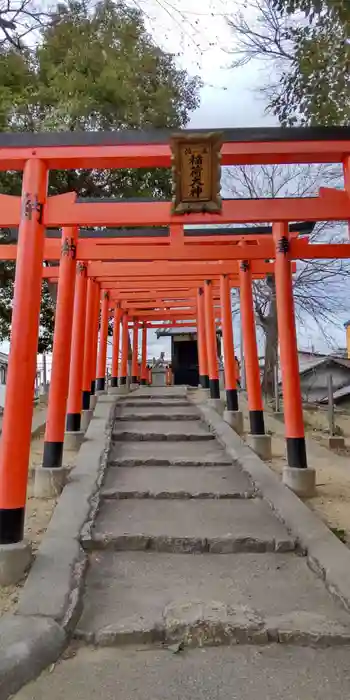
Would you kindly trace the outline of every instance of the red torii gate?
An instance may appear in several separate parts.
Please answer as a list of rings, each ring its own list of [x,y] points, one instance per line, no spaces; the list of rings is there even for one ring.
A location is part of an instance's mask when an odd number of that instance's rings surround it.
[[[199,213],[186,215],[186,224],[200,224],[273,222],[273,238],[261,244],[232,246],[234,258],[230,246],[207,243],[193,244],[182,235],[178,217],[172,214],[170,202],[79,202],[75,193],[52,197],[46,196],[49,169],[170,167],[169,133],[164,132],[114,132],[103,134],[0,134],[0,170],[23,170],[22,198],[0,195],[0,226],[19,228],[9,368],[0,455],[0,543],[3,551],[26,552],[23,533],[31,425],[32,399],[35,373],[42,272],[42,265],[46,252],[45,227],[62,226],[70,228],[76,242],[78,226],[107,226],[170,225],[172,233],[171,246],[153,245],[151,260],[216,260],[240,260],[240,289],[250,289],[250,260],[274,259],[288,462],[285,481],[298,489],[312,487],[315,475],[307,467],[298,367],[290,260],[301,257],[350,257],[350,247],[346,245],[311,245],[304,241],[291,239],[287,224],[297,216],[306,221],[350,219],[350,129],[320,129],[227,130],[224,135],[221,164],[300,163],[340,162],[344,164],[345,191],[321,188],[317,197],[297,199],[293,198],[265,200],[224,200],[221,213]],[[86,266],[80,265],[75,294],[72,356],[83,336],[83,302],[87,287]],[[210,359],[214,328],[211,280],[204,284],[207,339]],[[136,244],[131,255],[129,245],[118,244],[118,260],[146,260],[145,251]],[[242,319],[244,325],[253,309],[248,293],[243,292]],[[63,276],[75,275],[75,266],[67,255]],[[97,325],[97,301],[90,313]],[[69,301],[73,311],[72,285]],[[106,244],[105,255],[112,255]],[[79,257],[82,241],[78,241]]]
[[[122,306],[120,302],[128,293],[128,287],[133,290],[135,297],[128,301],[125,313],[138,321],[167,320],[171,319],[175,321],[188,319],[196,323],[197,307],[185,307],[184,301],[177,304],[182,309],[175,312],[171,297],[182,295],[189,302],[191,298],[197,300],[197,289],[203,285],[204,275],[213,281],[213,289],[219,285],[220,277],[227,276],[229,286],[239,286],[239,268],[236,261],[228,262],[191,263],[187,265],[170,262],[162,267],[160,275],[159,267],[143,263],[118,263],[116,268],[112,263],[90,263],[87,267],[87,276],[100,286],[102,293],[107,291],[108,295],[103,297],[103,319],[108,317],[107,307],[116,305],[114,346],[112,365],[112,386],[117,387],[119,344],[119,324],[122,313]],[[52,394],[54,402],[49,399],[48,422],[46,433],[43,466],[49,468],[61,466],[64,435],[64,425],[63,418],[66,406],[62,390],[63,363],[61,372],[57,371],[60,378],[55,392],[55,375],[53,379]],[[71,381],[74,391],[69,393],[67,425],[69,430],[80,431],[80,411],[72,410],[79,405],[80,395],[73,374],[79,373],[83,359],[82,355],[73,367]],[[96,365],[96,346],[91,356],[85,352],[83,377],[83,410],[90,410],[90,394],[94,392],[94,369]],[[226,391],[229,410],[238,410],[236,386],[232,360],[233,345],[231,341],[231,349],[226,354]],[[97,374],[96,385],[98,390],[104,390],[108,321],[102,323],[100,351]],[[273,263],[258,261],[253,263],[253,275],[255,279],[262,278],[267,274],[273,272]],[[42,275],[49,280],[58,279],[63,285],[63,278],[58,267],[45,267]],[[122,355],[120,383],[125,385],[127,370],[127,341],[126,336]],[[211,364],[212,372],[211,380],[215,387],[212,392],[213,399],[219,397],[217,362]],[[134,335],[132,379],[136,382],[137,374],[137,329]],[[145,303],[139,300],[146,291],[153,295],[149,287],[154,287],[155,300],[146,304],[151,311],[145,310]],[[88,305],[87,325],[93,324],[93,312],[89,305],[93,304],[92,297]],[[203,369],[201,376],[205,386],[209,383],[208,371]],[[67,330],[64,337],[57,341],[59,346],[67,342]],[[145,365],[146,359],[144,356],[142,378],[146,378]],[[228,322],[223,323],[225,343]],[[145,336],[147,331],[144,326],[143,343],[145,349]],[[115,245],[114,257],[118,257],[118,249]],[[54,349],[53,366],[57,366]],[[201,344],[205,345],[203,333],[200,339]],[[126,323],[123,329],[123,338],[127,331]],[[172,278],[162,273],[173,272]],[[62,352],[57,358],[62,364]],[[225,291],[229,302],[229,289]],[[66,317],[66,312],[62,309],[62,315]],[[233,386],[228,389],[227,381]],[[89,367],[92,359],[93,368]],[[166,301],[167,294],[171,300]],[[139,287],[139,293],[134,292]]]

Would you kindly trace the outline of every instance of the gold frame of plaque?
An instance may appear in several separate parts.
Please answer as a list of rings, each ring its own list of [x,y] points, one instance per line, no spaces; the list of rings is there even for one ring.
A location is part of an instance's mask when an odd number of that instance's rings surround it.
[[[193,133],[188,134],[182,133],[171,137],[170,144],[172,155],[172,178],[173,182],[172,213],[177,215],[202,212],[215,213],[222,211],[222,202],[220,194],[221,184],[221,149],[223,142],[223,134],[214,132],[200,133]]]

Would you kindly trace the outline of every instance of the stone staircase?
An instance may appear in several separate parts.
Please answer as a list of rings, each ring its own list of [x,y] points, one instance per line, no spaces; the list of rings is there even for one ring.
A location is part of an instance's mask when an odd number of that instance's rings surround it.
[[[301,644],[345,643],[350,641],[349,617],[334,601],[297,551],[295,539],[286,530],[237,464],[232,462],[203,421],[196,406],[190,402],[185,387],[149,388],[144,387],[119,400],[110,453],[109,464],[101,490],[99,508],[93,530],[84,536],[82,544],[89,553],[90,563],[86,581],[83,612],[75,635],[86,643],[105,646],[146,643],[180,644],[191,646],[243,643],[291,642]]]

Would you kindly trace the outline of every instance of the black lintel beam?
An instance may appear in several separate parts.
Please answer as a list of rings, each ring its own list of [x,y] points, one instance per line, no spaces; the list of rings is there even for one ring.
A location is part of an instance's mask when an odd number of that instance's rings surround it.
[[[122,130],[91,132],[80,131],[68,132],[43,132],[39,133],[21,132],[0,132],[0,148],[23,148],[71,146],[126,145],[153,144],[168,144],[172,135],[181,133],[188,134],[215,132],[222,134],[224,142],[276,142],[299,141],[323,141],[327,140],[336,141],[350,140],[350,127],[332,127],[317,126],[313,127],[294,127],[290,128],[270,127],[237,128],[229,129],[212,129],[180,130],[161,129],[131,130]]]

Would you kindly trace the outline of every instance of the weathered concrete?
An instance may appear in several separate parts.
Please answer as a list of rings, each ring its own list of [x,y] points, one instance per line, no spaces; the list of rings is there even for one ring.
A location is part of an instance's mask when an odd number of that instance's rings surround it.
[[[343,437],[339,436],[329,436],[328,439],[328,447],[331,449],[344,449],[345,447],[345,440]]]
[[[236,411],[224,410],[223,414],[223,418],[235,431],[239,435],[243,434],[243,415],[242,411]]]
[[[248,434],[246,437],[246,441],[250,448],[263,460],[268,461],[272,459],[272,453],[271,436],[267,434],[261,435],[256,435]]]
[[[141,406],[135,402],[131,406],[126,404],[126,402],[120,402],[120,408],[118,407],[117,420],[138,420],[142,419],[144,421],[149,420],[153,421],[186,420],[199,420],[200,418],[198,411],[194,406],[186,404],[184,406],[172,405],[166,407],[166,411],[162,410],[160,406],[154,406],[153,402],[145,406],[143,401]]]
[[[130,395],[129,397],[122,397],[118,406],[125,408],[145,408],[152,410],[155,408],[160,409],[158,408],[166,409],[166,414],[170,408],[180,409],[186,409],[190,407],[194,408],[188,401],[182,398],[174,398],[170,400],[163,398],[156,398],[152,397],[138,398]]]
[[[96,393],[97,394],[90,395],[90,409],[94,410],[95,409],[98,398],[98,394]]]
[[[83,580],[86,564],[86,557],[77,539],[70,534],[65,538],[60,536],[54,537],[50,535],[44,538],[39,548],[38,555],[32,567],[27,580],[21,593],[17,610],[19,615],[26,617],[38,616],[52,619],[68,628],[74,626],[81,612],[81,607],[77,600]]]
[[[81,613],[81,596],[87,561],[87,557],[80,544],[80,535],[84,528],[88,529],[97,507],[97,494],[102,481],[107,459],[106,439],[110,439],[115,410],[114,401],[102,402],[96,409],[96,418],[88,428],[85,441],[81,448],[73,475],[63,490],[27,578],[20,592],[18,607],[14,615],[3,616],[0,621],[0,699],[6,700],[24,683],[34,677],[49,664],[56,661],[67,642],[66,634],[72,631]],[[17,545],[0,547],[0,585],[15,583],[22,577],[31,560],[30,548],[22,542]]]
[[[18,583],[23,577],[30,565],[32,560],[32,553],[29,543],[22,541],[22,542],[11,544],[0,545],[0,586],[5,586]]]
[[[107,498],[224,498],[250,497],[254,492],[251,483],[241,470],[230,466],[220,467],[206,467],[201,470],[197,467],[173,467],[169,469],[161,467],[122,467],[108,470],[102,488],[102,496]]]
[[[207,426],[203,425],[200,421],[192,422],[188,422],[183,420],[173,421],[149,421],[145,422],[142,420],[131,421],[119,424],[117,419],[113,431],[113,440],[132,441],[188,441],[193,440],[197,441],[208,440],[214,440],[214,436],[209,432]]]
[[[316,473],[314,469],[310,468],[305,468],[301,469],[285,466],[283,469],[283,474],[282,478],[285,485],[297,495],[305,498],[314,496],[316,491]]]
[[[17,615],[8,615],[0,618],[0,700],[5,700],[18,690],[25,683],[36,677],[41,671],[58,658],[66,643],[66,638],[63,630],[53,620],[36,618],[23,618]]]
[[[220,398],[216,399],[208,398],[207,403],[210,408],[216,411],[217,411],[218,414],[222,416],[225,408],[225,402],[224,400]]]
[[[280,519],[285,522],[289,530],[296,536],[301,547],[306,553],[308,565],[324,582],[329,591],[350,611],[350,551],[327,527],[317,516],[302,503],[296,495],[282,484],[275,473],[259,459],[221,419],[217,414],[206,406],[199,406],[201,413],[211,426],[219,440],[225,447],[228,455],[237,462],[270,504]]]
[[[111,395],[125,395],[129,393],[129,387],[126,385],[120,385],[122,386],[114,387],[109,387],[108,389],[108,393]]]
[[[186,387],[182,386],[177,386],[165,387],[157,386],[153,387],[145,386],[139,386],[137,390],[133,394],[133,398],[165,398],[168,400],[172,400],[176,398],[183,397],[187,397],[187,391]]]
[[[175,445],[169,442],[157,442],[115,443],[111,446],[110,457],[110,464],[129,466],[156,465],[196,465],[203,466],[207,465],[212,466],[232,463],[232,458],[230,459],[219,445],[214,441],[195,443],[189,441],[184,443],[179,442]]]
[[[75,450],[79,449],[84,440],[85,432],[83,431],[75,431],[77,432],[65,431],[64,444],[65,449],[70,450]]]
[[[116,700],[116,690],[118,700],[303,700],[345,700],[350,696],[349,647],[320,649],[280,645],[262,646],[241,646],[187,650],[178,654],[169,649],[155,648],[151,649],[129,648],[124,649],[90,648],[79,649],[76,655],[57,665],[51,673],[46,672],[36,681],[20,691],[15,700],[85,700],[94,700],[103,694],[103,700]]]
[[[68,470],[64,467],[51,469],[42,467],[35,469],[34,475],[34,497],[43,499],[56,498],[59,496],[66,482],[68,474]]]
[[[84,542],[84,546],[109,547],[116,550],[142,550],[151,548],[156,551],[187,552],[211,552],[215,553],[245,551],[285,551],[294,549],[295,542],[261,499],[211,500],[159,500],[155,501],[134,499],[129,501],[121,500],[117,508],[113,502],[107,501],[101,505],[97,518],[92,541]]]
[[[113,443],[110,459],[121,458],[123,466],[106,468],[108,451],[101,441],[109,414],[107,437],[111,434],[111,420],[118,412],[111,396],[102,396],[98,403],[70,482],[64,489],[46,537],[47,547],[57,538],[53,548],[47,550],[47,561],[41,556],[41,574],[49,570],[48,582],[30,574],[20,601],[20,611],[28,615],[34,610],[38,615],[58,618],[65,629],[72,630],[84,604],[77,635],[101,645],[149,642],[177,643],[185,646],[185,653],[169,658],[185,659],[190,652],[186,647],[216,644],[255,643],[261,645],[272,641],[301,645],[350,645],[350,617],[334,600],[311,568],[324,578],[329,589],[346,604],[343,594],[349,586],[349,551],[331,534],[331,540],[322,538],[324,531],[329,532],[269,470],[217,413],[205,406],[199,411],[225,449],[220,448],[215,440],[201,441]],[[166,700],[170,677],[164,676],[163,683],[146,688],[140,681],[141,692],[155,700]],[[305,558],[294,553],[295,538],[304,549],[304,541],[298,534],[305,531],[305,521],[310,526],[306,539],[312,543]],[[73,695],[78,700],[81,686],[71,675],[69,690],[59,685],[60,698]],[[163,401],[164,416],[171,403],[151,392],[147,397],[134,399],[154,408],[154,402]],[[237,486],[250,489],[247,498],[226,498]],[[38,590],[48,591],[53,580],[58,582],[54,597],[37,596]],[[332,541],[336,544],[335,577],[330,547]],[[257,697],[272,697],[268,687],[264,694],[258,682]],[[133,683],[128,688],[128,700],[140,689]],[[120,696],[120,676],[117,672],[113,689]],[[232,684],[222,698],[236,694],[237,687]],[[213,669],[206,663],[204,674],[206,683]],[[40,680],[34,689],[35,700],[40,700]],[[207,696],[219,698],[221,686]],[[205,431],[205,425],[198,421],[191,424]],[[178,687],[177,697],[186,698],[186,694]],[[134,469],[125,468],[124,456]],[[84,693],[84,700],[89,700],[90,687]],[[86,553],[80,547],[79,539],[90,552]],[[47,685],[45,697],[53,697]],[[198,498],[199,489],[203,489],[204,498]],[[307,513],[303,523],[301,507]],[[127,430],[131,420],[121,426]],[[102,501],[98,502],[101,483]],[[187,495],[182,489],[187,482]]]
[[[91,408],[87,410],[82,410],[81,415],[81,430],[85,432],[86,432],[88,428],[94,412]]]
[[[96,409],[98,416],[90,425],[86,435],[87,439],[81,447],[74,470],[59,499],[22,591],[19,599],[18,612],[24,616],[37,615],[54,619],[68,629],[72,628],[80,614],[80,591],[83,584],[86,562],[86,556],[80,545],[80,535],[83,528],[93,515],[97,506],[97,495],[106,465],[107,455],[105,443],[111,433],[114,410],[113,405],[99,403]]]
[[[103,645],[176,639],[202,645],[215,642],[212,635],[218,634],[216,642],[229,643],[236,641],[249,641],[248,636],[256,634],[256,641],[265,643],[283,633],[290,632],[290,640],[299,643],[329,643],[331,636],[335,644],[350,640],[350,618],[332,599],[325,589],[321,581],[315,578],[303,558],[290,554],[246,554],[198,555],[194,558],[184,554],[155,554],[151,552],[94,552],[91,556],[84,598],[84,612],[78,624],[76,634],[90,642]],[[196,636],[200,630],[201,637]]]
[[[42,410],[36,410],[34,409],[33,413],[31,431],[31,437],[34,438],[40,436],[44,431],[46,423],[47,411],[47,407]]]

